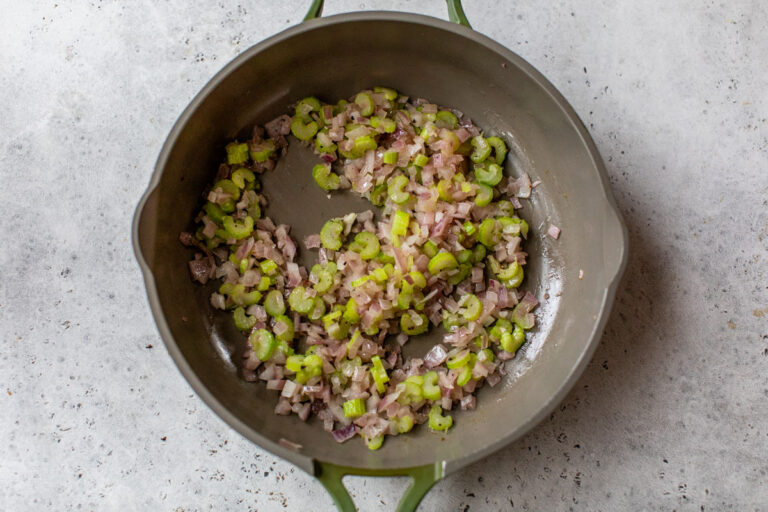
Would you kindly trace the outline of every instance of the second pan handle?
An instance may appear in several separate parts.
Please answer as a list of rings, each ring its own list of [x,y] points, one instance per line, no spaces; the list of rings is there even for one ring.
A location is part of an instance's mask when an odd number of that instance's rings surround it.
[[[450,21],[467,27],[468,28],[472,28],[467,19],[462,7],[461,0],[446,0],[448,11],[448,17]],[[324,4],[324,0],[313,0],[311,5],[303,21],[305,21],[321,17]]]
[[[315,461],[315,475],[330,494],[339,512],[355,512],[357,509],[342,481],[343,477],[347,475],[374,476],[380,477],[389,476],[410,476],[412,481],[397,506],[395,512],[415,512],[420,502],[433,485],[444,476],[444,462],[417,467],[389,470],[362,470],[355,468],[349,468],[325,462]]]

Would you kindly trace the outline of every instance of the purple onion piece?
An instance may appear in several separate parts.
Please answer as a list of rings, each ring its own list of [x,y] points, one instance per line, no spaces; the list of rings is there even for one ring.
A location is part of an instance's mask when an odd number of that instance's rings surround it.
[[[342,443],[350,439],[356,435],[358,428],[355,424],[351,424],[346,427],[332,431],[332,434],[334,438],[338,443]]]

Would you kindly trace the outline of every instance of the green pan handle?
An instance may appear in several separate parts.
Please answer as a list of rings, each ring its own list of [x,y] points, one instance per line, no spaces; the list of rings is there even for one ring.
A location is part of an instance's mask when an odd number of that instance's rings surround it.
[[[446,0],[448,11],[448,16],[450,21],[471,28],[471,26],[467,19],[462,7],[461,0]],[[313,0],[311,5],[303,21],[305,21],[321,17],[324,3],[324,0]]]
[[[316,461],[315,466],[315,475],[330,494],[339,512],[353,512],[357,510],[352,499],[343,484],[342,480],[345,475],[372,476],[408,476],[412,477],[412,482],[397,505],[396,512],[414,512],[425,495],[434,484],[444,476],[444,465],[441,461],[435,464],[397,470],[371,470],[352,468]]]

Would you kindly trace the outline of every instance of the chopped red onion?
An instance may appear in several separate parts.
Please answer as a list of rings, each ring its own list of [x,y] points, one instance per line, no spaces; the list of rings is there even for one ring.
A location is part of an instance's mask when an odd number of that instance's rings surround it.
[[[512,313],[512,320],[526,329],[530,329],[534,326],[535,320],[534,316],[531,312],[539,303],[537,299],[529,292],[526,292],[525,296],[515,308]]]
[[[455,131],[455,134],[459,140],[460,144],[468,140],[471,136],[470,132],[464,127],[460,127],[459,129]]]
[[[204,225],[204,228],[202,232],[203,236],[210,238],[214,238],[217,228],[218,230],[218,225],[212,221],[206,216],[202,216],[202,221]]]
[[[457,216],[463,218],[467,218],[471,210],[474,206],[474,204],[469,202],[462,202],[458,204],[457,211]]]
[[[280,438],[279,443],[281,445],[285,447],[296,451],[300,450],[303,446],[300,444],[289,441],[284,438]],[[306,414],[305,417],[301,419],[306,421]]]
[[[359,349],[358,353],[362,359],[368,361],[373,356],[377,354],[378,350],[378,345],[370,340],[366,339],[365,338]]]
[[[274,413],[278,415],[287,415],[291,414],[292,410],[290,401],[285,398],[280,398],[275,408]]]
[[[265,218],[257,219],[256,224],[257,228],[271,233],[275,230],[276,227],[272,220],[268,217],[263,217]]]
[[[199,281],[201,284],[205,284],[208,280],[210,276],[211,272],[211,265],[209,259],[197,258],[190,261],[189,264],[189,269],[192,276],[193,280]]]
[[[458,311],[459,307],[458,303],[452,298],[448,296],[443,303],[444,308],[448,310],[448,311],[452,313],[456,313]]]
[[[281,396],[288,398],[293,397],[297,393],[299,389],[299,385],[292,381],[288,379],[285,383],[281,393]]]
[[[308,417],[309,417],[311,404],[309,403],[304,403],[300,408],[298,412],[297,413],[298,417],[303,421],[306,421]]]
[[[222,310],[226,309],[226,300],[224,296],[220,294],[216,293],[211,293],[210,299],[211,305],[215,308]]]
[[[447,358],[447,353],[444,346],[440,344],[435,344],[430,350],[424,357],[424,363],[427,368],[433,368],[443,363]]]
[[[492,387],[496,386],[500,381],[501,380],[501,376],[497,373],[493,373],[486,378],[486,382]]]
[[[239,260],[246,258],[250,254],[254,244],[253,238],[248,238],[244,243],[240,245],[235,253],[235,257]]]
[[[532,184],[529,176],[527,173],[523,173],[519,178],[510,182],[507,190],[509,194],[516,196],[520,198],[529,198],[531,195]]]
[[[252,371],[256,370],[262,362],[258,359],[253,351],[248,351],[249,355],[243,363],[243,367],[245,370]]]
[[[342,443],[350,439],[356,435],[358,431],[358,426],[352,423],[345,427],[332,432],[333,437],[338,443]]]
[[[367,378],[368,372],[366,368],[362,366],[357,366],[354,370],[352,377],[353,382],[361,382]]]
[[[259,374],[259,379],[266,381],[273,380],[277,379],[277,368],[275,363],[268,363],[264,368]]]
[[[513,359],[515,357],[515,353],[512,353],[504,351],[505,350],[500,350],[497,354],[497,358],[501,361],[505,361]]]
[[[265,129],[270,138],[276,139],[289,133],[290,129],[291,118],[286,115],[282,115],[265,124]]]

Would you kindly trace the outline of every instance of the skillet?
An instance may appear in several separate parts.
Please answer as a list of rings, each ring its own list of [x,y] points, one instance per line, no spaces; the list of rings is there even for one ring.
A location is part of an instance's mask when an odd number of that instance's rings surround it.
[[[305,21],[249,48],[218,72],[181,114],[162,149],[147,190],[139,202],[133,222],[133,245],[144,277],[151,309],[168,351],[194,390],[224,421],[253,442],[317,477],[329,492],[340,511],[354,511],[355,505],[341,482],[344,475],[409,476],[413,479],[396,510],[415,510],[425,493],[441,478],[505,446],[531,429],[565,397],[590,359],[601,337],[627,257],[627,232],[611,194],[604,164],[590,135],[570,105],[548,80],[518,55],[471,29],[458,0],[447,0],[450,22],[415,14],[384,12],[359,12],[320,18],[323,1],[314,0]],[[309,94],[332,100],[381,84],[464,112],[485,132],[501,135],[511,147],[505,173],[514,177],[525,171],[541,182],[520,213],[533,228],[526,247],[530,255],[524,287],[540,298],[547,297],[537,311],[537,323],[500,385],[479,391],[477,411],[455,414],[455,426],[447,433],[435,434],[422,427],[406,435],[388,439],[383,449],[373,452],[360,443],[335,444],[316,422],[303,423],[295,416],[274,416],[275,394],[241,379],[238,366],[245,342],[227,314],[214,312],[207,299],[213,289],[192,284],[186,265],[191,255],[178,241],[178,233],[188,229],[201,203],[201,193],[216,171],[226,142],[287,111],[288,105]],[[291,226],[295,240],[318,231],[327,218],[370,208],[366,201],[345,193],[330,200],[315,186],[310,171],[317,158],[292,139],[287,154],[262,181],[270,204],[266,214]],[[438,329],[407,347],[416,352],[437,341],[442,334]],[[563,229],[558,241],[545,236],[550,223]]]

